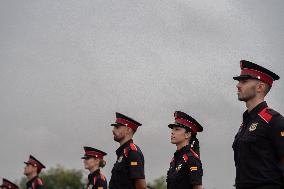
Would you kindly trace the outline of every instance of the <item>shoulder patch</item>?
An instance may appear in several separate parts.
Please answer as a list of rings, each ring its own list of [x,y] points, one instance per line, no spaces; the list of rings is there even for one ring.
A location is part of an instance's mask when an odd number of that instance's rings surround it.
[[[125,157],[128,157],[129,150],[126,146],[126,148],[124,148],[124,153]]]
[[[130,146],[131,150],[135,151],[139,151],[138,150],[135,144],[134,143],[130,143]]]
[[[263,109],[258,113],[258,114],[262,119],[263,120],[267,123],[269,123],[271,121],[272,117],[273,116],[269,113],[268,109],[269,110],[267,107]]]
[[[188,156],[189,155],[185,154],[183,156],[184,161],[187,162],[188,160]]]

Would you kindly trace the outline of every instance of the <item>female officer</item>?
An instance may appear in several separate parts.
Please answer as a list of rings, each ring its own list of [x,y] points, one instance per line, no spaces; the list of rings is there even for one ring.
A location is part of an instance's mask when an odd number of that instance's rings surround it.
[[[0,185],[0,189],[19,189],[19,187],[17,185],[12,182],[8,180],[3,178],[2,185]]]
[[[85,146],[84,148],[85,152],[84,157],[81,158],[84,159],[84,167],[90,171],[90,173],[88,176],[88,178],[87,189],[107,189],[107,182],[105,176],[100,172],[100,168],[102,168],[104,167],[106,163],[104,159],[102,158],[107,154],[104,152],[91,147],[87,147]]]
[[[175,123],[168,126],[172,129],[171,136],[171,143],[176,145],[177,149],[171,162],[170,167],[167,173],[167,189],[202,189],[202,177],[203,175],[202,164],[199,157],[199,143],[196,137],[196,132],[202,132],[203,128],[195,119],[185,113],[180,111],[176,111],[174,115],[175,117]],[[194,151],[193,148],[198,151]]]

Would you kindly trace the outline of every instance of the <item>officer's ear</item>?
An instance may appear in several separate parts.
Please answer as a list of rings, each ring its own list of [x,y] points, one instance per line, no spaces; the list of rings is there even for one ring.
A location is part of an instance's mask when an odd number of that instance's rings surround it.
[[[38,174],[39,174],[39,170],[37,166],[33,166],[32,164],[31,168],[32,166],[32,171],[37,173]]]
[[[127,128],[127,133],[131,135],[135,135],[133,134],[135,133],[133,129],[129,127],[125,127]]]
[[[100,163],[100,159],[98,158],[96,158],[94,159],[96,164],[99,165]]]
[[[188,139],[191,137],[191,132],[187,131],[185,133],[185,138]]]
[[[266,89],[266,84],[265,83],[261,81],[257,81],[256,90],[259,94],[260,93],[266,94],[266,91],[265,93]]]

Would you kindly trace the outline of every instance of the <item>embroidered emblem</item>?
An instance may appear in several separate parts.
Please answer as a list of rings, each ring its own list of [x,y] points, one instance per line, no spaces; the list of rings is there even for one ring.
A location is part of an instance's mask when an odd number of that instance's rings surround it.
[[[250,133],[251,132],[255,130],[256,130],[258,123],[252,123],[250,127],[249,128]]]
[[[123,158],[123,156],[120,156],[118,160],[117,159],[118,163],[121,163]]]
[[[177,173],[180,169],[181,169],[182,165],[183,164],[179,164],[176,168]]]
[[[92,189],[93,187],[93,185],[89,185],[87,189]]]
[[[284,137],[284,132],[281,132],[281,136]]]

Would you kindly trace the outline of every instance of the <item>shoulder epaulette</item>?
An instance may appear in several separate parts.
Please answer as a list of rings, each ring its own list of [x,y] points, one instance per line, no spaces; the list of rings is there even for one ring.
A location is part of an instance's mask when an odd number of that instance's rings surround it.
[[[124,147],[124,153],[125,157],[128,157],[129,151],[132,151],[130,150],[134,151],[138,151],[138,150],[135,144],[134,143],[130,143],[129,146],[128,145],[125,149]]]
[[[104,175],[102,174],[100,174],[100,176],[101,180],[105,181],[106,180]]]
[[[190,147],[190,150],[194,157],[198,158],[199,159],[200,159],[199,155],[192,149]]]
[[[131,150],[135,151],[139,151],[138,150],[135,144],[134,143],[130,143],[130,146]]]
[[[42,180],[39,178],[37,178],[37,183],[39,186],[43,185]]]
[[[38,186],[42,186],[43,184],[41,179],[40,178],[36,178],[33,182],[32,184],[32,188],[35,189],[37,185]]]
[[[100,175],[94,177],[93,180],[93,185],[95,186],[96,185],[97,177],[104,181],[106,180],[104,175],[100,173]]]
[[[268,107],[267,107],[263,109],[257,114],[267,123],[269,123],[271,121],[272,117],[272,116],[268,111]]]

